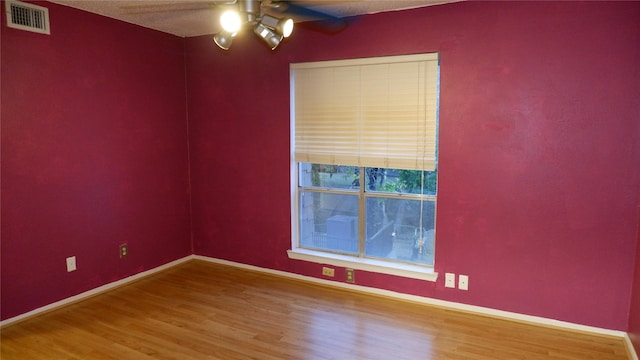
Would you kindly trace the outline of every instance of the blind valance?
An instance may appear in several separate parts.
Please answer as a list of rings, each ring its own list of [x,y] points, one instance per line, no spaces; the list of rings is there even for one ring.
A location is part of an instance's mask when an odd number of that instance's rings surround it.
[[[293,145],[295,161],[326,164],[422,170],[435,170],[436,158],[438,82],[438,54],[421,54],[414,55],[371,58],[350,60],[291,64],[292,125],[294,129]]]

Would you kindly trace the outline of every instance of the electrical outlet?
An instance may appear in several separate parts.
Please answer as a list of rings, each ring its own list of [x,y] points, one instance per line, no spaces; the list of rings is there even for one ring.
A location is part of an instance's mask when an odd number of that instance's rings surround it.
[[[354,269],[348,268],[345,270],[346,278],[346,282],[353,283],[355,282],[355,273]]]
[[[121,259],[127,257],[128,253],[128,245],[125,243],[119,246],[120,253],[120,257]]]
[[[458,289],[463,290],[468,290],[468,282],[469,280],[467,275],[459,275],[458,284]]]
[[[70,272],[74,271],[77,269],[76,262],[76,258],[77,257],[74,256],[66,258],[67,271]]]
[[[322,270],[322,275],[330,277],[334,277],[335,271],[335,269],[326,267],[323,267]]]
[[[445,287],[448,288],[455,288],[455,274],[453,273],[445,273]]]

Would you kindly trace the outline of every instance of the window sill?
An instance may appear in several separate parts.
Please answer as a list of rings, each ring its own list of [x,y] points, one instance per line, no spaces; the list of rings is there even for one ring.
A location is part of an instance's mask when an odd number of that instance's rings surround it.
[[[378,260],[358,258],[351,256],[336,254],[331,254],[323,252],[298,248],[287,251],[289,258],[299,260],[350,268],[372,272],[435,282],[439,274],[432,269],[416,265],[393,263]]]

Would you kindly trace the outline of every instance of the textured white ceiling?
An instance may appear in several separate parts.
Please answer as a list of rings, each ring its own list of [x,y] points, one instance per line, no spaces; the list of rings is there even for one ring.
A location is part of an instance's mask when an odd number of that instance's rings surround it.
[[[170,1],[162,0],[52,0],[52,2],[105,16],[183,37],[197,36],[217,33],[219,31],[218,20],[221,10],[230,2],[221,0],[174,0]],[[452,0],[297,0],[294,4],[312,7],[316,10],[342,17],[421,7],[443,3],[452,2]]]

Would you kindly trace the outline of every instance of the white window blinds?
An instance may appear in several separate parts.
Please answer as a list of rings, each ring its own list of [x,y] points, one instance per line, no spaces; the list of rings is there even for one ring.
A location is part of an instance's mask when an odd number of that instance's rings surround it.
[[[293,140],[294,160],[298,162],[420,170],[434,170],[436,165],[438,66],[438,53],[349,60],[291,64],[292,125],[295,131]]]

